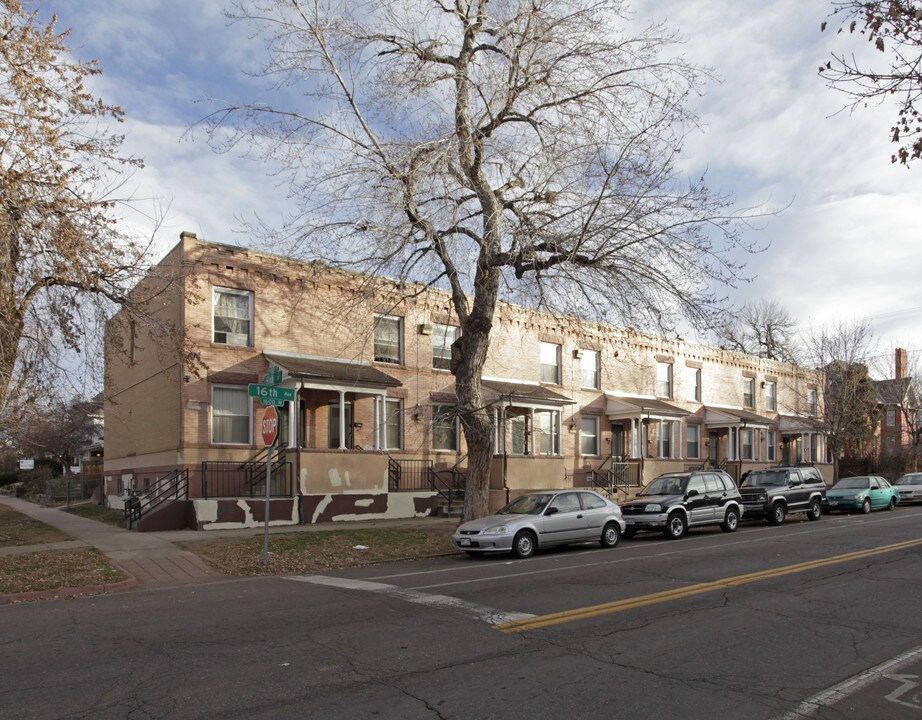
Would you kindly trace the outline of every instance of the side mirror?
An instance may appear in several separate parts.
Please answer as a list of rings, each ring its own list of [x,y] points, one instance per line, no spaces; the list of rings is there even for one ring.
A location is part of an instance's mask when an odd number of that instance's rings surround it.
[[[545,512],[545,515],[551,515],[555,514],[559,512],[559,508],[555,506],[551,506],[553,507],[549,507]]]
[[[699,491],[695,489],[692,489],[687,492],[686,497],[691,498],[699,495]]]
[[[793,479],[788,483],[789,487],[794,487],[799,486],[803,484],[803,481],[800,479]]]

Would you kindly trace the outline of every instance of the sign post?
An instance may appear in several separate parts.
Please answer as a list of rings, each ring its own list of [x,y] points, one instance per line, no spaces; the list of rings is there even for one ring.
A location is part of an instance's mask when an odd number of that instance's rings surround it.
[[[264,510],[265,516],[264,537],[263,565],[268,567],[268,538],[270,506],[270,493],[273,450],[277,439],[279,420],[275,405],[268,406],[264,414],[261,426],[261,436],[267,451],[266,485]]]

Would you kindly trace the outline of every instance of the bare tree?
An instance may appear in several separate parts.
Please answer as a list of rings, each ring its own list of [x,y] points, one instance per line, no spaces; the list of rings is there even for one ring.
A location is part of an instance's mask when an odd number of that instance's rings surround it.
[[[449,290],[461,330],[453,358],[458,412],[468,445],[468,485],[464,513],[466,520],[486,513],[494,435],[493,420],[484,403],[480,382],[498,300],[506,299],[555,311],[668,329],[683,315],[696,323],[709,324],[720,304],[710,288],[737,280],[742,269],[730,257],[741,244],[739,216],[700,179],[688,180],[675,169],[684,138],[696,121],[686,102],[699,90],[706,73],[670,53],[676,39],[659,24],[634,32],[621,0],[404,0],[384,3],[337,0],[264,0],[236,4],[232,17],[253,23],[266,37],[270,56],[262,72],[280,89],[278,104],[226,104],[208,118],[213,140],[225,151],[238,143],[276,163],[299,210],[281,224],[255,223],[272,250],[298,257],[310,257]]]
[[[868,323],[851,324],[839,322],[810,333],[806,339],[806,349],[813,364],[820,372],[822,387],[817,389],[822,399],[817,404],[816,415],[825,433],[828,447],[833,459],[835,478],[839,473],[839,461],[845,451],[865,447],[873,437],[876,422],[877,392],[870,376],[868,363],[872,353],[874,339]]]
[[[60,360],[69,352],[80,352],[97,336],[114,303],[127,303],[127,292],[149,269],[146,247],[126,236],[117,224],[113,209],[119,200],[119,185],[142,161],[119,154],[123,137],[110,131],[110,124],[122,119],[122,111],[95,98],[86,87],[90,78],[100,72],[95,63],[74,60],[67,45],[68,33],[57,33],[54,20],[44,25],[34,13],[27,13],[18,0],[1,0],[0,5],[0,430],[9,425],[11,414],[33,400],[39,387],[55,384],[68,366]],[[137,317],[147,317],[147,309],[138,305]]]
[[[775,300],[761,299],[756,302],[744,305],[741,310],[717,329],[716,333],[720,344],[730,350],[768,359],[795,364],[799,355],[796,322],[792,315]]]
[[[908,164],[922,156],[922,118],[916,106],[922,96],[922,6],[911,0],[835,0],[831,17],[840,34],[861,35],[877,55],[866,53],[860,47],[857,55],[853,52],[836,53],[818,69],[830,86],[846,94],[848,107],[856,108],[870,101],[895,100],[898,108],[897,119],[891,129],[891,140],[899,146],[891,158],[893,162]],[[826,29],[829,23],[823,22],[822,29]]]
[[[27,456],[51,458],[62,466],[65,474],[70,474],[70,467],[84,448],[100,440],[101,429],[100,416],[102,410],[101,403],[78,399],[68,402],[52,401],[37,405],[31,405],[18,424],[11,439],[21,456]]]

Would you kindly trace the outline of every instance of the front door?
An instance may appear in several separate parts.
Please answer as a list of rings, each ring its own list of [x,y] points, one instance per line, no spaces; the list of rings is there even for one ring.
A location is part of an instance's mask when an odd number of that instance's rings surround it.
[[[611,429],[612,434],[611,441],[611,453],[614,460],[619,461],[625,456],[625,435],[624,426],[619,424],[618,425],[612,424]]]
[[[717,467],[719,460],[719,433],[711,431],[708,435],[709,451],[708,459],[710,467]]]

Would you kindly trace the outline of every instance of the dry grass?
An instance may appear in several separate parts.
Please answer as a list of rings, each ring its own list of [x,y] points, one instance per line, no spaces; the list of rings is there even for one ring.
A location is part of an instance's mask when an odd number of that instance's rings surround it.
[[[127,524],[124,512],[120,510],[111,509],[94,504],[84,504],[74,506],[64,511],[86,518],[103,522],[122,528],[127,528]]]
[[[103,554],[92,548],[80,548],[69,550],[52,550],[40,552],[0,556],[0,594],[15,593],[73,587],[80,587],[112,583],[126,579],[126,575],[111,564]]]
[[[218,539],[204,543],[199,542],[187,544],[186,548],[200,555],[229,574],[239,575],[298,574],[324,572],[347,567],[355,567],[396,560],[425,558],[455,552],[450,531],[443,529],[374,529],[344,530],[274,534],[269,537],[269,566],[263,567],[263,536],[238,539]]]
[[[73,538],[59,530],[18,512],[0,503],[0,547],[9,547],[72,540]]]

